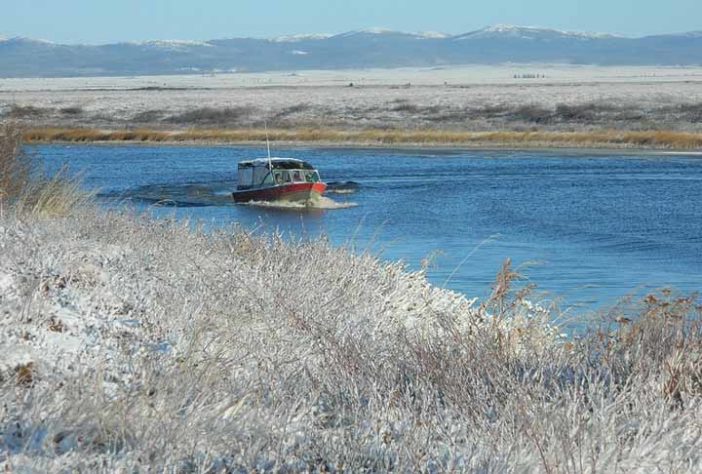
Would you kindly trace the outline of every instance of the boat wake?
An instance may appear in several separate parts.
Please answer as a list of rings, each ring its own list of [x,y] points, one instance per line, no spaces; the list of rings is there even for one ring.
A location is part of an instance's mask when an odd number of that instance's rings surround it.
[[[346,209],[355,207],[359,204],[351,202],[341,202],[335,201],[327,197],[322,196],[318,199],[306,202],[276,201],[249,201],[241,205],[278,209],[303,210],[309,210],[320,209],[327,210]]]
[[[357,192],[360,186],[357,182],[351,181],[340,182],[336,181],[328,182],[326,192],[329,194],[352,194]]]
[[[140,186],[126,191],[101,193],[98,195],[106,199],[122,201],[128,200],[150,206],[187,208],[196,207],[217,207],[238,205],[232,200],[231,191],[231,184],[228,180],[220,182],[192,183],[155,184]],[[343,200],[336,201],[326,196],[322,196],[316,199],[306,202],[278,201],[269,201],[257,200],[238,204],[271,209],[292,210],[332,210],[356,207],[356,203]],[[346,186],[337,191],[331,191],[339,194],[348,194],[355,189],[344,182]]]
[[[230,188],[230,181],[220,182],[192,183],[152,184],[137,187],[123,191],[115,192],[104,192],[97,195],[108,200],[131,201],[151,206],[184,208],[199,207],[226,206],[233,205]]]

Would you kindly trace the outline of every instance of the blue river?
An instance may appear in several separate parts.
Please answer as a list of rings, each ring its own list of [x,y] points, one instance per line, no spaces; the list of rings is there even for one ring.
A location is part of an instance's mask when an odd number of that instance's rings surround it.
[[[165,146],[76,146],[52,145],[29,147],[29,151],[49,174],[63,166],[82,176],[86,187],[97,190],[105,206],[130,206],[153,213],[204,222],[207,226],[218,227],[238,223],[257,232],[279,231],[291,238],[313,238],[323,235],[338,245],[347,245],[357,252],[369,251],[385,259],[402,260],[413,270],[428,262],[428,274],[432,283],[485,299],[503,261],[508,257],[524,279],[521,284],[536,284],[543,298],[558,301],[562,308],[590,310],[610,306],[624,297],[666,287],[689,293],[702,289],[702,156],[599,153],[523,152],[296,148],[275,150],[275,155],[305,159],[317,167],[324,181],[358,183],[352,194],[329,194],[340,209],[288,210],[233,204],[228,195],[236,183],[236,162],[264,156],[261,148],[210,146],[175,147]]]

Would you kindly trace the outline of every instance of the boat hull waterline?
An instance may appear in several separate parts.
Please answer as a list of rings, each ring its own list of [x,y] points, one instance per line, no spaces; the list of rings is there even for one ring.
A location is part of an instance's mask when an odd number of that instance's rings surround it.
[[[322,182],[314,183],[293,183],[262,188],[246,190],[239,190],[232,192],[234,202],[269,201],[308,202],[318,200],[322,195],[326,188],[326,184]]]

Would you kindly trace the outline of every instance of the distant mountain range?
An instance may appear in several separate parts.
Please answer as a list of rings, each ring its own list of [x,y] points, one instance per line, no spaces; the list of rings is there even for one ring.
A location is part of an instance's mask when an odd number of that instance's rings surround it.
[[[19,37],[0,39],[0,77],[53,77],[146,75],[291,70],[365,68],[422,67],[475,64],[526,63],[550,63],[604,65],[702,65],[702,31],[631,38],[612,35],[569,32],[538,28],[498,25],[459,35],[435,33],[414,34],[384,30],[362,30],[333,35],[298,35],[269,39],[237,38],[206,41],[159,41],[133,42],[99,45],[66,45]]]

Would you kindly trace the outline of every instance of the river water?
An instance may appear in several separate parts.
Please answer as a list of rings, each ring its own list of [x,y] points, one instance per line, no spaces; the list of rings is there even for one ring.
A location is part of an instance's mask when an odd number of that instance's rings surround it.
[[[611,305],[624,296],[669,286],[687,292],[702,289],[702,157],[684,156],[525,152],[429,151],[301,148],[276,150],[275,155],[306,159],[318,168],[325,182],[356,182],[358,186],[352,194],[329,194],[341,209],[291,210],[233,204],[227,195],[236,183],[236,163],[242,159],[262,156],[262,149],[235,147],[83,146],[32,146],[29,151],[45,164],[49,174],[64,165],[82,174],[87,187],[99,189],[100,200],[107,205],[129,205],[158,214],[205,221],[208,226],[221,226],[236,222],[260,232],[278,230],[287,235],[305,238],[326,235],[333,243],[351,245],[357,251],[371,251],[387,259],[402,259],[414,270],[429,261],[428,274],[432,282],[473,296],[486,297],[504,258],[511,258],[514,266],[527,278],[522,284],[533,283],[550,298],[558,299],[562,307],[594,309]]]

